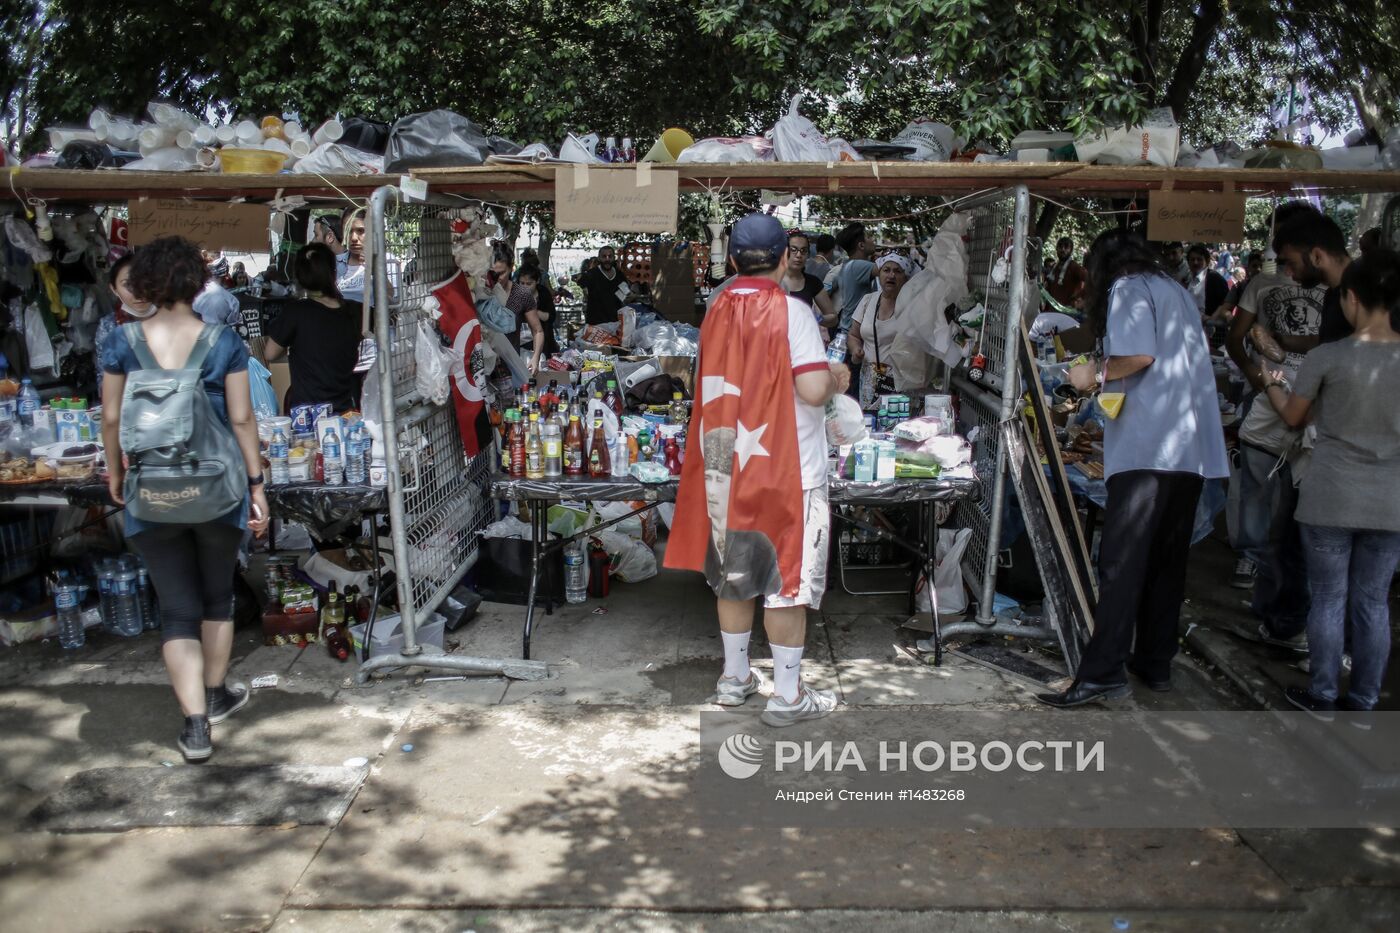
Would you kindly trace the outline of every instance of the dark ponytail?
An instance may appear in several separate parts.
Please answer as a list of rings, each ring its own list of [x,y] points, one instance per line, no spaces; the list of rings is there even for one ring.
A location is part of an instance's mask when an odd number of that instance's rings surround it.
[[[1352,292],[1360,304],[1367,310],[1388,309],[1392,329],[1400,333],[1400,254],[1386,248],[1375,248],[1350,263],[1343,274],[1340,285],[1341,293]]]

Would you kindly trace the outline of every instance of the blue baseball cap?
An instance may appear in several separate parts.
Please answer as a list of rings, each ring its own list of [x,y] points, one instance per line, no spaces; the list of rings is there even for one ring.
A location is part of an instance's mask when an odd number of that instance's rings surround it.
[[[775,260],[782,256],[787,247],[787,234],[782,224],[773,216],[760,213],[752,213],[742,218],[734,224],[730,234],[729,251],[730,255],[736,255],[741,252],[751,250],[761,250],[767,252],[771,258]]]

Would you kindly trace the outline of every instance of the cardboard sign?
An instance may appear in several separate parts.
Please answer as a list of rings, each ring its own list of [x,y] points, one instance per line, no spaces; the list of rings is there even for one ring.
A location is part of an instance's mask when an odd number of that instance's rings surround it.
[[[1151,191],[1149,199],[1147,238],[1152,242],[1221,243],[1241,242],[1244,238],[1245,196],[1232,193],[1180,192],[1174,191]]]
[[[643,170],[597,168],[581,165],[560,168],[556,171],[555,227],[560,230],[585,230],[662,233],[676,231],[678,222],[678,175],[675,171],[655,170],[648,163]]]
[[[148,243],[160,237],[175,235],[181,236],[206,249],[245,252],[266,252],[269,248],[269,223],[271,211],[267,206],[240,203],[187,201],[180,199],[149,199],[129,203],[128,215],[129,244],[133,247]]]

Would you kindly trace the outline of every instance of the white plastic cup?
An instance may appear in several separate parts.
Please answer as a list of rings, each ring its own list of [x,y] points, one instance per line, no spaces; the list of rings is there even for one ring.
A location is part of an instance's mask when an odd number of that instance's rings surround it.
[[[88,119],[88,126],[91,130],[96,131],[107,128],[112,121],[111,115],[101,108],[97,108],[92,111]]]
[[[258,125],[251,120],[241,120],[236,126],[236,137],[239,143],[255,147],[260,143],[263,138],[262,132]]]
[[[237,141],[238,135],[237,126],[233,124],[223,124],[215,129],[215,136],[218,142],[222,145],[229,145]]]
[[[194,142],[199,146],[204,146],[209,145],[216,141],[216,134],[214,128],[206,124],[200,124],[192,130]]]
[[[279,138],[271,137],[264,140],[260,148],[265,150],[274,151],[285,156],[291,156],[291,149],[285,141]]]
[[[309,155],[313,147],[310,139],[303,134],[291,140],[289,147],[292,156],[298,159],[303,158]]]
[[[196,163],[205,168],[214,168],[217,163],[218,157],[217,150],[211,147],[206,146],[198,150],[195,157]]]
[[[138,136],[138,143],[143,154],[163,148],[169,147],[175,140],[176,133],[171,128],[164,126],[147,126],[141,130]]]
[[[289,120],[283,122],[283,135],[289,141],[300,136],[305,135],[305,131],[298,121]]]
[[[175,140],[177,146],[184,149],[194,148],[196,144],[194,133],[188,130],[182,130],[176,133]]]
[[[315,132],[312,137],[314,143],[318,146],[327,143],[339,141],[343,134],[343,125],[337,119],[328,119]]]
[[[118,148],[132,148],[137,144],[140,131],[136,125],[129,120],[119,119],[112,122],[109,126],[105,140]]]

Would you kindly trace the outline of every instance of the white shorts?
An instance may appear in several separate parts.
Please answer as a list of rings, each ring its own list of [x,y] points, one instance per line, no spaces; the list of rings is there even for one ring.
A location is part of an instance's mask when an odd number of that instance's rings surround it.
[[[819,607],[826,588],[830,517],[827,485],[823,485],[803,491],[804,527],[801,574],[798,592],[792,597],[777,595],[765,597],[764,604],[768,608],[784,608],[802,606]]]

